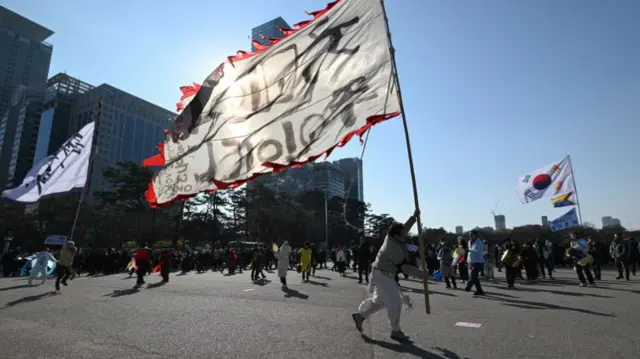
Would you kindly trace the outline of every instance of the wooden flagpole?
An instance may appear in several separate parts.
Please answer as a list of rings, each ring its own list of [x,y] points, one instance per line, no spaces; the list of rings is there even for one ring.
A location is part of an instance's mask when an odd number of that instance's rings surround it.
[[[93,165],[95,156],[95,152],[97,148],[98,134],[99,125],[101,112],[102,108],[102,101],[98,101],[98,108],[95,119],[94,131],[93,136],[91,149],[90,158],[87,171],[87,178],[78,203],[74,219],[70,233],[68,241],[72,241],[79,216],[85,197],[87,191],[88,191],[91,178],[93,171]]]
[[[414,167],[408,127],[401,92],[400,85],[395,56],[395,50],[393,46],[388,20],[385,7],[384,0],[380,0],[382,10],[389,44],[389,49],[393,67],[392,69],[398,94],[399,105],[400,107],[404,130],[409,164],[413,190],[415,210],[418,212],[417,220],[419,244],[420,259],[423,275],[423,284],[426,314],[431,314],[428,287],[428,273],[426,268],[425,251],[425,246],[424,239],[422,235],[422,225],[419,213],[420,210],[415,171]]]

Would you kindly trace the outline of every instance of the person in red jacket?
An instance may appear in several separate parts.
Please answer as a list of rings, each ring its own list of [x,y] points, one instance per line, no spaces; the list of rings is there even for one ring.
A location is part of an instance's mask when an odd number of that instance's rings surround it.
[[[235,273],[235,272],[237,265],[237,254],[235,248],[231,248],[229,251],[228,270],[230,275]]]
[[[144,275],[151,270],[151,254],[149,249],[145,243],[137,249],[133,256],[135,260],[137,268],[136,267],[137,281],[137,285],[142,285],[145,283],[144,279]]]

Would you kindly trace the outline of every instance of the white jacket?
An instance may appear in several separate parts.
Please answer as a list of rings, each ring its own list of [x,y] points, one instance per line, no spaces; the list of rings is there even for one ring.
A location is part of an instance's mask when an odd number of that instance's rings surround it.
[[[280,248],[278,253],[276,253],[278,260],[278,269],[277,267],[279,277],[286,277],[289,265],[289,259],[291,251],[291,247],[285,242]]]

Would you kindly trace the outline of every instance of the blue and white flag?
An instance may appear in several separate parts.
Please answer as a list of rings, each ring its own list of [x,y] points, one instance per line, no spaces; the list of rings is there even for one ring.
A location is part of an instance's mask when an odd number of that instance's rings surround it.
[[[576,209],[574,208],[566,213],[550,222],[549,225],[550,230],[554,232],[557,231],[564,230],[570,228],[579,226],[579,221]]]

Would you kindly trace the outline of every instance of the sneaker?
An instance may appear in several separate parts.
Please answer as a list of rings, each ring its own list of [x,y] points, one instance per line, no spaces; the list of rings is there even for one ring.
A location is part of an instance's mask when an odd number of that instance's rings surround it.
[[[581,287],[586,287],[588,286],[584,283],[582,283],[578,286]]]
[[[57,283],[55,284],[55,288],[58,292],[60,289],[59,283]]]
[[[61,281],[60,283],[65,286],[69,286],[68,285],[66,281]]]
[[[353,312],[352,317],[355,323],[356,327],[359,332],[361,332],[363,331],[362,324],[365,319],[360,313],[354,313]]]
[[[409,340],[409,336],[405,335],[402,331],[398,330],[399,331],[392,331],[390,336],[392,340],[393,339],[399,341],[404,341]]]
[[[586,285],[589,287],[596,287],[595,283],[593,283],[591,284]]]

